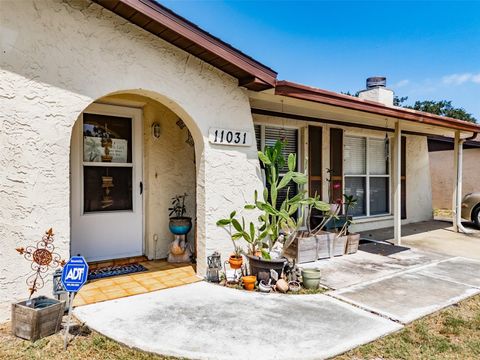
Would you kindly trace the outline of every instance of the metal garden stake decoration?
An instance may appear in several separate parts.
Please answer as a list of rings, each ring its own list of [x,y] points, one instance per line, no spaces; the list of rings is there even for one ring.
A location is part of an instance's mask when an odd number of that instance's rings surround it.
[[[27,277],[26,282],[30,292],[29,299],[30,301],[33,294],[44,286],[44,278],[49,270],[50,269],[54,269],[65,265],[65,262],[58,253],[54,252],[55,246],[53,245],[54,239],[53,229],[51,228],[45,232],[45,234],[41,240],[37,241],[35,246],[29,246],[26,248],[20,247],[15,250],[25,257],[25,259],[31,262],[32,273]]]

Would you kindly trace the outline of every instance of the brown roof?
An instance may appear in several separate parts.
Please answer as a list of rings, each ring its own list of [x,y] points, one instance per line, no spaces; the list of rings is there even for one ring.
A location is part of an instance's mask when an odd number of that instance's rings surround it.
[[[275,94],[294,98],[356,110],[406,120],[445,127],[458,130],[480,133],[480,125],[465,121],[436,115],[424,112],[398,107],[391,107],[378,103],[361,99],[351,96],[311,87],[287,81],[277,81],[275,89]]]
[[[152,0],[93,0],[100,5],[157,36],[199,58],[238,79],[239,85],[255,91],[260,91],[274,87],[277,75],[275,71],[214,36],[203,30],[196,25],[163,6]]]

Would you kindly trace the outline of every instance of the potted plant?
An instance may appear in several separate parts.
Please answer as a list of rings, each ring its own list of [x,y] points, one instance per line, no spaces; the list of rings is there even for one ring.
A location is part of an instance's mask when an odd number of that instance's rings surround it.
[[[172,233],[176,235],[185,235],[191,230],[192,226],[192,221],[190,217],[184,216],[186,212],[185,201],[187,194],[185,193],[182,195],[177,195],[172,198],[171,208],[167,209],[171,212],[169,213],[170,219],[169,224],[169,228]]]
[[[274,146],[266,146],[264,152],[258,151],[259,159],[265,169],[266,178],[268,185],[263,192],[263,199],[258,199],[258,194],[255,190],[253,204],[249,204],[244,207],[251,210],[255,209],[260,211],[258,232],[260,241],[259,246],[261,254],[249,253],[248,257],[252,275],[256,275],[261,280],[270,280],[270,270],[276,271],[279,278],[286,261],[283,251],[285,243],[289,243],[297,235],[299,228],[303,221],[301,214],[296,218],[297,211],[301,209],[304,203],[305,191],[301,191],[290,199],[288,188],[285,200],[281,204],[277,203],[279,191],[287,187],[291,181],[298,185],[304,185],[307,181],[306,175],[295,171],[296,165],[296,154],[289,154],[287,162],[281,152],[285,144],[281,141],[277,141]],[[280,179],[279,172],[287,165],[288,171]],[[251,224],[249,229],[253,229]]]
[[[344,194],[345,216],[345,222],[339,233],[342,236],[346,236],[345,254],[352,254],[358,251],[359,242],[360,238],[360,234],[356,233],[350,233],[349,229],[351,224],[353,224],[352,216],[349,216],[349,211],[357,205],[358,200],[351,195]]]
[[[26,282],[29,287],[30,297],[26,300],[12,304],[11,315],[12,332],[14,335],[27,340],[35,341],[41,338],[54,334],[60,329],[62,319],[65,309],[65,301],[61,301],[48,298],[44,296],[32,297],[34,293],[43,287],[45,283],[44,279],[47,274],[48,270],[63,266],[66,262],[61,259],[60,255],[54,252],[55,248],[53,244],[54,240],[53,230],[50,228],[40,240],[36,242],[35,246],[22,247],[15,249],[27,260],[31,262],[32,273],[27,277]]]
[[[236,211],[230,213],[229,218],[221,219],[217,221],[216,225],[221,227],[225,229],[229,235],[233,245],[234,250],[233,254],[230,255],[229,260],[230,267],[233,269],[240,269],[243,263],[242,251],[241,247],[236,244],[236,240],[240,239],[242,236],[237,233],[232,235],[232,226],[240,227],[239,221],[235,219]]]

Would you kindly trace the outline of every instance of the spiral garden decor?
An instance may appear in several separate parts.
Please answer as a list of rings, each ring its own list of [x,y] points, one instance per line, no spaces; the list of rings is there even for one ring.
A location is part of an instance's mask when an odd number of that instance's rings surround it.
[[[64,266],[65,262],[58,253],[54,253],[55,247],[53,244],[54,238],[53,230],[51,227],[44,235],[41,240],[37,241],[35,246],[29,246],[26,248],[20,247],[15,250],[25,257],[25,259],[31,262],[31,266],[33,273],[28,276],[26,280],[26,283],[29,288],[30,293],[29,300],[37,290],[43,288],[44,284],[44,277],[46,276],[49,269],[54,269],[60,266]]]

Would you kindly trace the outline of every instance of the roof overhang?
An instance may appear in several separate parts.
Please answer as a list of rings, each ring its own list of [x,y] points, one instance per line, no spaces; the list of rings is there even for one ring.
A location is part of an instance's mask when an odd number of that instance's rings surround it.
[[[365,112],[388,117],[393,118],[451,129],[474,133],[480,133],[480,126],[476,124],[452,118],[444,117],[432,114],[399,107],[392,107],[370,101],[363,100],[356,97],[341,94],[286,81],[277,81],[274,94],[277,95],[318,103],[359,111]]]
[[[191,22],[152,0],[92,0],[105,8],[185,51],[238,79],[239,85],[254,91],[258,91],[273,88],[276,81],[277,73],[273,70],[198,27]]]

